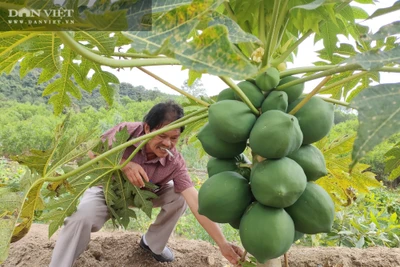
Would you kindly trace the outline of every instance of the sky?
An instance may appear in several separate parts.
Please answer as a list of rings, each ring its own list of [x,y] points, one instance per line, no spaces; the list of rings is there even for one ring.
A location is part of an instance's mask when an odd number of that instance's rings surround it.
[[[105,68],[119,78],[120,82],[125,82],[130,83],[135,86],[142,85],[148,89],[158,88],[158,90],[171,94],[177,94],[175,91],[139,70],[135,68],[131,69],[122,69],[118,71],[110,68]],[[294,59],[294,64],[288,63],[287,65],[288,69],[303,66],[312,66],[312,62],[317,61],[318,57],[314,51],[320,50],[323,46],[321,41],[314,45],[312,36],[299,45],[298,55]],[[188,79],[188,70],[181,71],[181,66],[152,66],[145,68],[160,77],[179,88],[183,85],[184,81]],[[204,73],[201,79],[208,96],[217,95],[222,90],[228,87],[227,85],[216,76],[205,74]],[[361,24],[369,26],[374,34],[380,27],[400,18],[400,11],[396,11],[381,17],[376,18],[370,21],[361,22]],[[383,0],[373,5],[362,5],[363,8],[371,15],[377,8],[391,7],[396,0]],[[399,75],[384,73],[381,76],[381,83],[400,82]],[[316,80],[305,83],[306,92],[310,91],[318,84],[320,80]],[[345,37],[340,37],[341,41],[349,42],[349,40],[345,40]]]

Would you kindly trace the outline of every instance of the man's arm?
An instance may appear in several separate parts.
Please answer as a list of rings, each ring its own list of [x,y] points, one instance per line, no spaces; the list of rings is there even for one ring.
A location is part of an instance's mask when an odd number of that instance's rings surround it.
[[[228,242],[225,238],[220,228],[217,224],[206,217],[198,213],[198,192],[194,187],[190,187],[183,191],[182,194],[192,212],[198,221],[213,239],[219,247],[221,252],[223,256],[229,260],[233,264],[237,264],[238,261],[243,254],[243,251],[238,247]]]

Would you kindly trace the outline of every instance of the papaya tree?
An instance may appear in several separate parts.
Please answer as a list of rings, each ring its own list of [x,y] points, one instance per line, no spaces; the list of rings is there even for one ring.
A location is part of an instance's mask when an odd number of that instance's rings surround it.
[[[257,95],[269,100],[282,118],[292,124],[312,101],[324,106],[326,103],[353,108],[357,111],[359,126],[357,135],[342,142],[352,145],[352,159],[328,166],[327,173],[352,172],[361,178],[363,169],[357,162],[378,144],[400,130],[400,87],[398,83],[379,84],[381,72],[400,72],[399,61],[400,48],[396,36],[400,31],[399,21],[383,26],[374,34],[368,27],[358,24],[359,20],[373,19],[400,9],[400,0],[387,8],[379,9],[371,15],[361,8],[362,4],[374,4],[373,0],[340,1],[322,0],[230,0],[211,0],[93,1],[70,0],[61,5],[48,2],[19,0],[14,1],[0,1],[0,72],[9,73],[19,62],[21,78],[34,69],[41,69],[39,84],[54,79],[43,91],[43,96],[50,96],[49,102],[53,105],[55,114],[62,114],[71,104],[71,98],[81,99],[81,90],[89,92],[98,89],[108,104],[112,105],[115,86],[119,84],[118,78],[102,67],[139,69],[187,97],[192,107],[185,117],[159,130],[127,142],[126,131],[121,131],[110,148],[88,133],[79,133],[73,138],[66,139],[64,134],[69,128],[68,116],[57,129],[52,144],[45,150],[33,150],[13,158],[29,168],[19,183],[0,186],[0,263],[6,259],[10,242],[18,241],[28,232],[36,215],[49,222],[50,237],[62,224],[64,219],[75,211],[79,198],[87,188],[102,183],[114,224],[125,226],[137,215],[128,207],[133,204],[151,216],[151,200],[155,196],[148,191],[142,191],[126,182],[120,169],[125,165],[120,163],[124,148],[143,140],[142,145],[157,134],[187,125],[189,131],[195,132],[208,123],[216,125],[212,111],[218,109],[218,103],[243,110],[254,123],[262,123],[258,119],[270,106],[263,107],[264,99],[257,101]],[[195,97],[158,77],[143,67],[179,65],[189,70],[189,85],[206,73],[217,76],[227,84],[229,97],[221,95],[208,99]],[[299,47],[307,38],[314,38],[314,42],[322,41],[324,48],[317,52],[320,60],[311,65],[286,70],[286,63],[293,62]],[[253,165],[260,166],[268,163],[264,158],[285,157],[289,152],[295,152],[302,145],[309,145],[321,139],[326,132],[303,143],[304,130],[299,123],[293,129],[297,136],[287,152],[270,155],[253,152]],[[242,143],[242,148],[247,147],[248,132],[234,138],[227,143]],[[303,91],[307,82],[323,78],[322,82],[315,88]],[[90,149],[99,155],[91,161],[85,156]],[[354,41],[355,45],[341,41],[340,34]],[[250,139],[250,145],[260,139],[255,133]],[[317,129],[320,122],[318,116],[313,118]],[[264,210],[264,206],[256,204],[254,210]],[[340,151],[334,144],[325,146],[328,151],[333,147]],[[273,116],[264,120],[273,122],[277,120]],[[254,221],[250,215],[245,222]],[[282,213],[285,220],[290,220]]]

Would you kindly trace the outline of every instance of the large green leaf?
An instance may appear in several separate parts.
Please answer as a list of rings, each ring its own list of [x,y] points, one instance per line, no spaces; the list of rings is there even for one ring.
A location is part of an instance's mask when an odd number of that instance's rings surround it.
[[[229,38],[238,33],[239,30],[233,21],[229,24],[229,28],[220,24],[216,24],[218,21],[226,23],[230,20],[226,17],[220,17],[216,20],[216,13],[211,12],[216,9],[223,1],[221,0],[209,0],[205,1],[195,1],[190,5],[181,7],[165,14],[154,22],[151,32],[137,31],[126,32],[124,35],[132,40],[132,47],[138,52],[146,52],[152,54],[164,53],[179,60],[184,67],[203,73],[206,72],[215,75],[221,75],[228,76],[234,79],[243,79],[247,77],[254,76],[257,72],[257,68],[250,63],[248,59],[243,56],[232,43]],[[206,28],[199,34],[194,32],[202,21],[211,21],[211,26]],[[250,41],[257,39],[241,32],[240,40]],[[229,29],[234,31],[231,35]],[[237,37],[234,41],[239,41]]]
[[[395,63],[400,64],[400,45],[388,51],[380,51],[382,50],[371,51],[361,54],[359,54],[344,61],[345,63],[352,64],[358,64],[362,67],[367,70],[376,70],[386,65],[386,64]]]
[[[357,162],[377,145],[392,135],[400,131],[400,88],[399,84],[383,84],[371,87],[364,90],[351,101],[351,107],[357,109],[358,113],[359,126],[358,131],[357,138],[354,144],[352,156],[353,161],[352,166]]]
[[[7,259],[10,241],[12,237],[14,227],[17,221],[19,215],[19,211],[22,205],[24,198],[24,192],[20,192],[12,188],[0,187],[0,263],[4,262]]]
[[[389,173],[389,180],[393,180],[399,177],[400,177],[400,142],[387,152],[385,154],[385,173]]]
[[[400,10],[400,1],[397,1],[390,7],[378,9],[369,17],[369,19],[390,13],[395,11]]]
[[[369,40],[374,40],[383,39],[390,36],[395,35],[400,33],[400,21],[396,21],[394,22],[389,24],[382,27],[374,34],[369,35],[365,38]]]
[[[346,135],[338,138],[330,142],[329,143],[326,137],[315,144],[321,151],[325,158],[328,175],[317,180],[317,183],[324,187],[338,205],[347,205],[351,203],[351,195],[349,195],[349,191],[354,190],[361,193],[367,193],[370,188],[381,186],[379,182],[375,179],[375,175],[373,173],[366,171],[369,167],[367,164],[357,164],[351,173],[348,172],[348,167],[351,162],[351,151],[355,139],[355,135],[350,136]]]
[[[253,35],[242,30],[238,24],[234,21],[228,17],[223,15],[220,13],[216,12],[212,12],[211,17],[211,21],[207,24],[210,26],[221,24],[226,26],[228,29],[228,36],[231,42],[236,44],[248,42],[262,44],[260,40],[256,37]]]

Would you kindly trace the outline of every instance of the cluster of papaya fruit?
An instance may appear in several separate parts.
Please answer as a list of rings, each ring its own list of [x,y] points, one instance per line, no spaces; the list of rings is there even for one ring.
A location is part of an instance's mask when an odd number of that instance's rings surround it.
[[[260,111],[260,115],[254,114],[251,110],[231,88],[220,91],[216,102],[209,107],[208,123],[200,130],[197,136],[207,154],[211,156],[207,166],[209,177],[199,190],[199,213],[218,223],[228,223],[233,227],[238,229],[243,247],[261,263],[280,256],[287,252],[293,243],[304,234],[313,234],[330,231],[333,223],[334,215],[334,204],[328,193],[314,181],[327,174],[326,164],[322,152],[312,144],[328,134],[333,124],[333,105],[314,95],[295,115],[288,114],[303,98],[304,83],[298,83],[283,90],[277,90],[277,86],[299,79],[291,75],[280,79],[279,71],[270,67],[266,72],[251,80],[242,81],[237,84],[254,106]],[[254,160],[250,161],[242,154],[248,145],[251,149]]]

